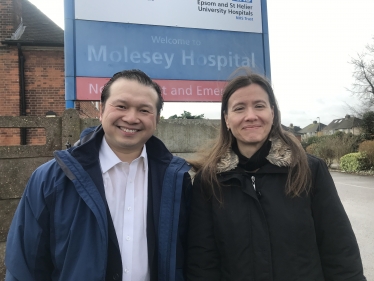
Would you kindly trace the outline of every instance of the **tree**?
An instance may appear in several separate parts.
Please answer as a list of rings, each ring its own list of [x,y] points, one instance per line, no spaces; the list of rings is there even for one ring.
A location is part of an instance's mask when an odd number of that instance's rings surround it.
[[[374,107],[374,43],[367,45],[362,53],[358,53],[356,58],[352,58],[350,63],[354,66],[353,76],[355,81],[352,85],[350,92],[360,98],[362,102],[362,106],[357,110],[352,109],[361,116],[363,112],[365,112]]]
[[[168,119],[204,119],[204,114],[197,115],[193,115],[189,112],[188,111],[184,111],[180,116],[177,116],[176,114],[169,117]]]
[[[370,111],[363,114],[361,126],[363,135],[365,139],[373,139],[374,137],[374,111]]]

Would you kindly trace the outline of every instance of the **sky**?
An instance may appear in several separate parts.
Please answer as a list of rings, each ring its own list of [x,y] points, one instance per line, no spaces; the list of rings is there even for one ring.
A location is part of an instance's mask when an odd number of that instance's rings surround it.
[[[316,0],[312,1],[302,0],[267,0],[272,85],[281,111],[282,124],[288,126],[292,124],[303,128],[315,121],[328,125],[334,119],[342,118],[347,114],[353,114],[346,104],[353,106],[358,104],[357,96],[353,96],[348,90],[354,81],[352,77],[353,67],[349,62],[365,49],[366,44],[374,43],[374,0]],[[175,114],[180,115],[184,110],[196,115],[204,114],[207,119],[220,119],[220,103],[173,103],[169,102],[164,104],[164,109],[161,115],[166,118]],[[64,27],[63,0],[29,0],[60,26]]]

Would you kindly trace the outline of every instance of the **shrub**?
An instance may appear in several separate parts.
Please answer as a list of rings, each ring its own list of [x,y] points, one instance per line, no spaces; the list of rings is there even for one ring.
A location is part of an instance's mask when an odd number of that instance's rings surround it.
[[[311,136],[313,137],[310,137],[306,139],[301,142],[302,147],[306,150],[307,147],[315,143],[319,142],[320,138],[319,140],[319,137],[315,136]]]
[[[328,167],[332,167],[331,166],[335,157],[335,154],[332,148],[327,145],[325,144],[327,143],[319,143],[317,146],[316,152],[318,157],[325,161],[325,162]]]
[[[336,159],[340,159],[343,156],[349,153],[356,152],[357,152],[358,146],[358,145],[361,140],[359,136],[352,135],[351,133],[347,134],[342,132],[336,132],[331,138],[331,147],[334,151],[336,158]]]
[[[350,172],[356,172],[366,170],[368,170],[370,167],[369,161],[366,155],[362,153],[358,152],[356,153],[352,153],[345,155],[344,156],[340,158],[340,166],[343,171]]]
[[[327,135],[319,137],[313,137],[308,139],[309,144],[305,149],[307,153],[314,155],[324,160],[328,167],[330,167],[334,160],[339,160],[343,156],[349,153],[357,151],[358,145],[360,141],[360,137],[351,134],[347,134],[339,131],[332,135]],[[303,144],[306,145],[307,141]]]
[[[366,141],[362,142],[359,146],[359,152],[366,154],[367,157],[370,163],[370,166],[373,167],[374,167],[374,142],[373,140],[371,141]]]
[[[324,160],[327,166],[330,167],[335,157],[335,154],[331,146],[328,141],[330,139],[326,138],[320,138],[320,141],[316,143],[313,143],[306,148],[306,152],[310,154],[314,155]]]
[[[314,143],[310,144],[310,145],[306,147],[306,152],[309,154],[317,156],[315,153],[316,145],[317,144]]]

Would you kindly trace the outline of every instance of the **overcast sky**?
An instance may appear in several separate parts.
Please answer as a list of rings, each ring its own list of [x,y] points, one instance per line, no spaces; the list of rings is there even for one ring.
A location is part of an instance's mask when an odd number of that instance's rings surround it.
[[[312,1],[302,0],[267,0],[269,25],[270,47],[271,73],[273,86],[282,114],[282,124],[288,125],[292,123],[303,128],[319,117],[321,123],[328,124],[334,119],[341,118],[350,113],[346,104],[352,105],[357,103],[357,98],[351,95],[345,88],[351,88],[353,67],[349,63],[351,57],[355,57],[358,52],[362,52],[368,43],[374,43],[374,0],[316,0]],[[166,103],[162,115],[166,118],[175,114],[180,114],[185,110],[197,115],[203,114],[210,119],[220,119],[220,103]],[[63,0],[29,0],[61,27],[64,25]]]

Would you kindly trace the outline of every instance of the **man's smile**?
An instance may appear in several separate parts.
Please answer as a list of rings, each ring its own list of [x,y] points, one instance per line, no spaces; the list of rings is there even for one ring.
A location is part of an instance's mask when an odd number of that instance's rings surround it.
[[[119,129],[125,132],[130,133],[134,133],[140,130],[136,129],[131,129],[124,127],[118,126]]]

